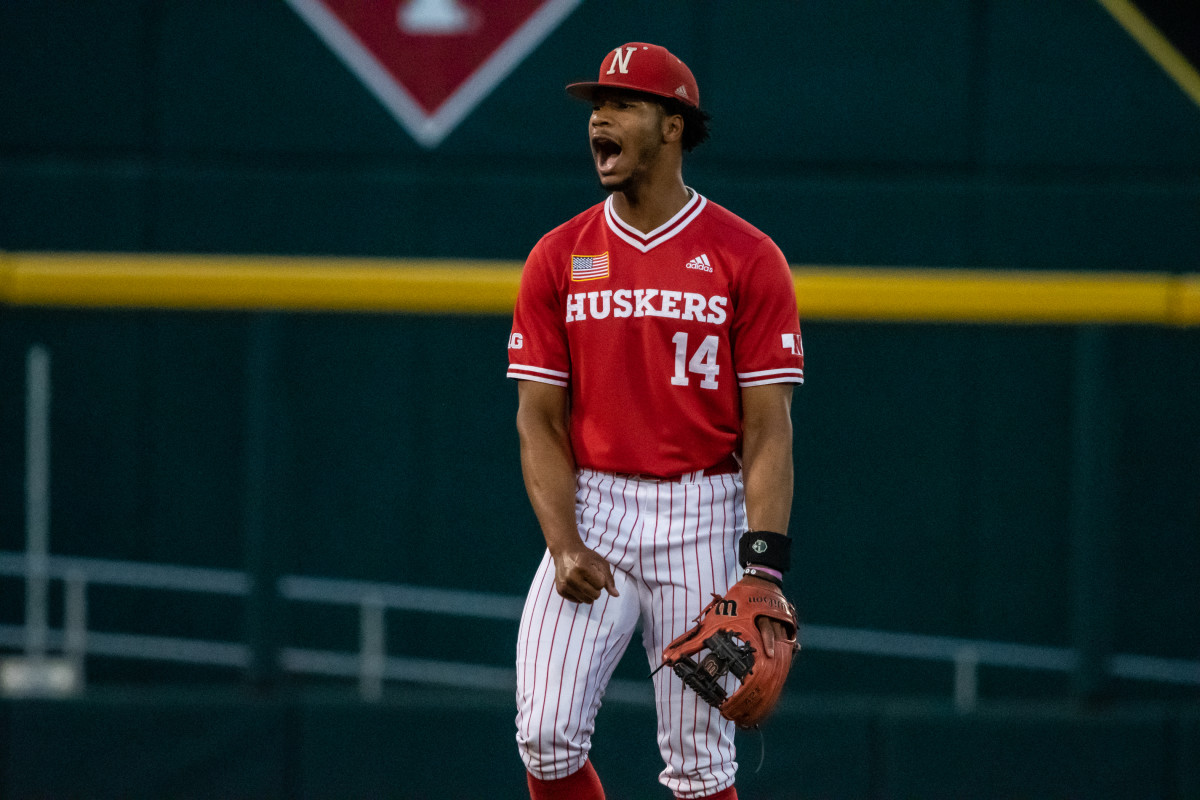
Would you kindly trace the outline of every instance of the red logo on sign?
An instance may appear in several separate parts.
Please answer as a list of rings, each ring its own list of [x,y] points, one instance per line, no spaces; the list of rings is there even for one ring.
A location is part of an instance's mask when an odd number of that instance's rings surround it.
[[[460,0],[286,0],[422,146],[435,148],[510,71],[567,17],[582,0],[506,0],[502,3]]]

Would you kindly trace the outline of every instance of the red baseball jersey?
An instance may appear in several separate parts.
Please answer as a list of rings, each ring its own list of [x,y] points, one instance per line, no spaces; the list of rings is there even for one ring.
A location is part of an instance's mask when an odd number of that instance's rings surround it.
[[[803,353],[793,280],[784,255],[769,237],[726,209],[693,192],[690,201],[673,219],[646,235],[623,222],[615,213],[611,197],[545,235],[532,250],[523,270],[510,341],[508,377],[559,385],[570,391],[570,435],[577,466],[594,470],[668,477],[708,468],[741,451],[742,433],[740,389],[768,383],[803,383]]]

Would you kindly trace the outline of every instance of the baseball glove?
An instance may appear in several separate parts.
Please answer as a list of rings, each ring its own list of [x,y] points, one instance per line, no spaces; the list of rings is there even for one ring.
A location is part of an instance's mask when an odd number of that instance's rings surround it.
[[[790,669],[794,653],[798,649],[796,611],[779,588],[761,581],[750,582],[743,578],[723,596],[716,595],[696,620],[696,626],[670,643],[663,652],[663,665],[668,666],[705,701],[741,728],[754,728],[767,717],[777,702]],[[774,657],[766,658],[757,619],[767,616],[782,623],[789,639],[775,641]],[[730,672],[740,681],[740,685],[729,695],[720,679]],[[697,662],[696,657],[704,649],[709,651]]]

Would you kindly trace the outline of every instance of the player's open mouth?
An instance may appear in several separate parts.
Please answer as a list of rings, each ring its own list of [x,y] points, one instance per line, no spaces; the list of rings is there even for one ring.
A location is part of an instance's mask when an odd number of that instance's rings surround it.
[[[597,136],[592,138],[591,146],[597,165],[598,170],[603,173],[611,170],[622,151],[621,145],[607,137]]]

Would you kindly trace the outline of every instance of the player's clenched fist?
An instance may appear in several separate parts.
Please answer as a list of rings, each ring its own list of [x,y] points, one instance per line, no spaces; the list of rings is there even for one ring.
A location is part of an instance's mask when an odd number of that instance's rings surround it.
[[[578,603],[591,603],[598,599],[602,591],[606,590],[614,597],[619,595],[609,563],[593,551],[580,543],[580,547],[556,554],[553,558],[556,570],[555,586],[559,594],[566,599]]]

